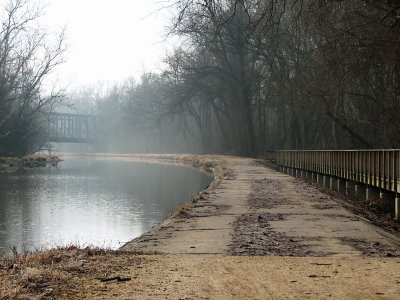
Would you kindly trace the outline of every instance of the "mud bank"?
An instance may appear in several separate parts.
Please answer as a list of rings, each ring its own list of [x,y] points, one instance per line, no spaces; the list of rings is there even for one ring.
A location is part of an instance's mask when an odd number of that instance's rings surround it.
[[[53,155],[34,154],[36,155],[31,155],[20,158],[14,157],[0,157],[0,173],[11,173],[15,172],[20,169],[24,169],[39,168],[49,166],[56,166],[60,161],[60,157]]]

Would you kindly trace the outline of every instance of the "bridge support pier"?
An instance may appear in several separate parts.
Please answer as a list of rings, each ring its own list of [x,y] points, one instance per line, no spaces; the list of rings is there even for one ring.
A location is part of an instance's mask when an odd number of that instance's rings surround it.
[[[390,192],[387,192],[381,191],[379,196],[381,205],[383,210],[389,212],[395,210],[395,201],[394,194]]]
[[[400,221],[400,198],[397,197],[399,196],[396,196],[395,201],[395,218],[399,223]]]
[[[334,177],[330,177],[330,190],[334,190],[333,191],[337,189],[337,183],[338,179]]]
[[[339,191],[341,193],[346,194],[346,182],[345,180],[337,179],[337,191]]]
[[[323,186],[327,188],[331,187],[330,186],[330,176],[324,175],[323,178]]]
[[[345,191],[346,195],[351,197],[354,196],[355,192],[355,187],[354,182],[348,181],[347,180],[345,187]]]
[[[379,189],[368,186],[366,189],[366,199],[367,201],[371,201],[379,199],[380,197]]]
[[[308,179],[310,182],[314,182],[314,180],[313,175],[316,173],[312,172],[308,172]]]
[[[317,174],[317,182],[319,185],[323,185],[323,177],[325,177],[321,174]]]
[[[366,188],[364,184],[356,184],[355,187],[355,198],[358,200],[365,200],[366,198]]]
[[[311,180],[313,183],[317,183],[317,179],[318,177],[316,173],[314,172],[312,172],[311,175]]]

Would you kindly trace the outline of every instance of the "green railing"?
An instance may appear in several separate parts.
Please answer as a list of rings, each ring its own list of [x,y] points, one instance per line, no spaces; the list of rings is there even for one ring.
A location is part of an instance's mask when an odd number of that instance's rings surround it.
[[[397,193],[399,190],[400,150],[393,149],[387,150],[346,150],[340,151],[328,150],[324,151],[316,150],[284,150],[276,151],[276,164],[283,167],[287,167],[312,172],[319,173],[331,176],[361,183],[371,186],[388,190]]]

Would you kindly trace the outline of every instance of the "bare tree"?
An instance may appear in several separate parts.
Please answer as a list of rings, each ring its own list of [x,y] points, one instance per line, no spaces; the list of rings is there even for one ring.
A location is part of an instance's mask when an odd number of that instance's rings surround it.
[[[21,155],[38,150],[45,141],[44,125],[48,114],[56,103],[62,101],[64,94],[63,90],[55,88],[46,94],[43,87],[46,79],[56,66],[63,62],[64,44],[64,32],[60,33],[56,39],[52,41],[49,34],[36,23],[42,14],[38,7],[32,7],[29,0],[9,0],[5,6],[2,16],[2,22],[0,30],[0,155]]]

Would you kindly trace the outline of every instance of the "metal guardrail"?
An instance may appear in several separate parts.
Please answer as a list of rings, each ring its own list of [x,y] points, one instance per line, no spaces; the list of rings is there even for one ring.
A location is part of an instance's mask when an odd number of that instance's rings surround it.
[[[399,191],[400,165],[400,149],[386,149],[384,150],[311,150],[282,150],[276,151],[276,164],[279,166],[293,168],[306,171],[318,173],[361,183],[397,193]]]

